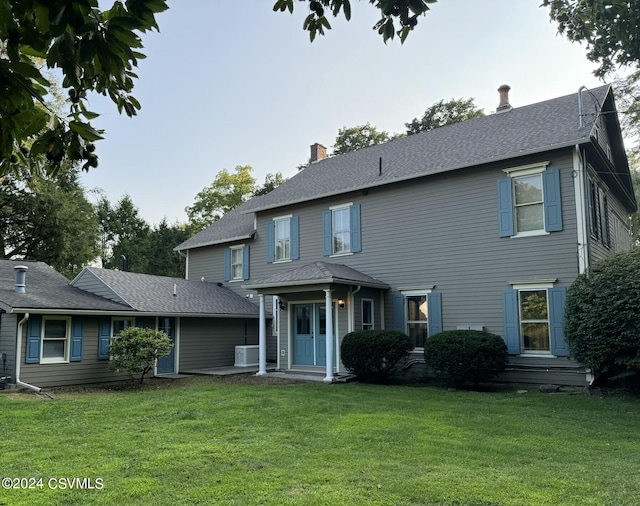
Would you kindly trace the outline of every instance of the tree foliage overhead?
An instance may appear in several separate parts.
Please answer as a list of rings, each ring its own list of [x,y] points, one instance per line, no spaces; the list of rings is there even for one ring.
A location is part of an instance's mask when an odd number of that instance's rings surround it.
[[[441,100],[427,108],[421,119],[415,118],[410,122],[405,124],[408,135],[430,130],[451,124],[467,120],[484,116],[484,110],[477,108],[474,102],[474,98],[461,99],[451,99],[448,101]]]
[[[430,9],[429,5],[434,3],[438,0],[369,0],[370,3],[380,10],[381,18],[373,27],[383,38],[385,42],[397,35],[403,43],[409,33],[417,25],[419,16],[424,15]],[[309,32],[310,40],[314,40],[317,34],[324,35],[325,29],[330,30],[331,26],[327,17],[327,12],[335,18],[342,12],[346,20],[351,20],[351,5],[350,0],[277,0],[273,7],[274,11],[283,11],[287,10],[292,14],[296,1],[308,3],[309,13],[303,24],[303,29]]]
[[[97,255],[99,232],[98,223],[91,204],[87,199],[78,179],[78,170],[64,167],[54,176],[23,175],[19,177],[13,174],[0,178],[0,252],[3,258],[25,258],[46,262],[68,277],[72,277]]]
[[[252,175],[253,168],[249,165],[243,166],[237,165],[233,174],[224,169],[217,174],[212,184],[206,187],[197,194],[193,205],[185,208],[190,224],[197,230],[202,230],[219,219],[226,213],[238,206],[251,197],[256,189],[255,179]]]
[[[380,131],[374,126],[367,122],[365,125],[350,127],[344,127],[340,129],[334,143],[332,155],[339,155],[358,150],[367,147],[387,142],[393,138],[387,131]]]
[[[543,0],[542,5],[550,8],[550,18],[558,24],[558,31],[572,41],[586,44],[587,50],[587,59],[600,65],[595,74],[601,78],[614,71],[617,67],[636,66],[640,60],[640,37],[638,37],[638,26],[640,26],[640,5],[637,1],[619,0]]]
[[[110,97],[120,111],[134,117],[141,104],[131,95],[137,75],[132,70],[144,56],[140,51],[143,45],[139,34],[158,28],[154,15],[167,9],[166,0],[135,0],[115,1],[110,9],[100,10],[98,0],[0,0],[0,175],[28,166],[32,173],[44,169],[49,173],[57,172],[63,160],[82,163],[83,170],[98,166],[93,142],[103,137],[89,122],[99,116],[87,108],[88,93],[93,91]],[[48,108],[45,100],[53,85],[43,76],[40,62],[49,69],[57,69],[62,75],[62,87],[68,95],[70,113],[66,118]]]
[[[102,238],[102,264],[104,268],[121,269],[133,272],[147,273],[150,227],[148,223],[139,215],[139,211],[129,195],[125,194],[114,206],[104,197],[99,200],[95,207],[95,211],[98,217]]]
[[[242,166],[238,165],[231,174],[225,169],[219,172],[212,183],[197,194],[193,205],[184,208],[194,232],[200,231],[218,220],[225,214],[252,197],[268,193],[284,182],[286,178],[279,172],[274,174],[268,173],[263,186],[257,186],[256,181],[252,174],[253,168],[248,165]]]

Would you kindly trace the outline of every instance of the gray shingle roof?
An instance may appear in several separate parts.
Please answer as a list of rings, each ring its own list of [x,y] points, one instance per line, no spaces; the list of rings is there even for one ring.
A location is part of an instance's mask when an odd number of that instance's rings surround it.
[[[4,307],[7,312],[14,308],[36,310],[77,310],[130,312],[131,308],[70,286],[67,278],[45,263],[32,261],[0,259],[0,307]],[[26,293],[20,294],[15,292],[15,273],[14,266],[23,265],[28,267],[26,274]]]
[[[346,265],[329,263],[321,261],[317,261],[300,267],[295,268],[258,280],[245,286],[245,288],[256,289],[262,288],[333,283],[351,285],[360,285],[381,288],[388,288],[387,284],[382,282]]]
[[[174,248],[174,250],[186,250],[195,247],[200,247],[249,238],[255,232],[254,225],[254,216],[252,211],[259,206],[262,201],[263,195],[258,197],[254,197],[221,217],[218,221],[213,224]]]
[[[259,307],[227,288],[216,283],[186,280],[181,278],[175,278],[87,267],[71,282],[87,288],[93,283],[87,281],[98,282],[113,292],[116,297],[124,301],[137,311],[161,314],[206,315],[257,317],[259,313]],[[176,294],[174,297],[174,285]]]
[[[253,199],[176,248],[182,250],[230,241],[240,235],[247,237],[254,232],[253,213],[259,211],[362,189],[488,163],[588,142],[596,117],[611,88],[608,84],[582,94],[584,127],[580,128],[577,93],[439,128],[316,162],[298,173],[273,191],[257,199]]]

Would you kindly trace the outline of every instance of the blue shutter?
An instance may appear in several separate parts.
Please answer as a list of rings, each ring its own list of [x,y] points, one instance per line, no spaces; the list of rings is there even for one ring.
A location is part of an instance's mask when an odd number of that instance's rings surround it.
[[[350,224],[351,252],[355,253],[360,252],[362,248],[361,241],[361,219],[360,204],[355,204],[350,207]]]
[[[250,264],[249,247],[250,246],[246,245],[243,248],[243,279],[245,280],[249,279],[250,269],[249,270]]]
[[[111,335],[111,318],[101,318],[99,325],[98,350],[98,360],[104,360],[109,359],[109,347]]]
[[[72,321],[71,332],[70,362],[82,361],[83,357],[83,321],[75,319]]]
[[[513,203],[512,182],[510,177],[502,178],[497,181],[498,195],[499,234],[500,237],[508,237],[514,235]]]
[[[566,288],[562,287],[560,288],[552,288],[548,290],[550,315],[550,327],[551,349],[552,354],[559,356],[568,356],[569,352],[565,341],[564,330],[564,314],[566,298]]]
[[[405,299],[402,294],[394,294],[393,297],[393,304],[394,330],[404,333],[407,331],[405,322],[405,318],[404,303]]]
[[[291,260],[298,260],[300,255],[299,250],[300,249],[299,242],[299,216],[293,216],[290,220],[290,256]]]
[[[559,170],[547,170],[543,172],[544,217],[545,219],[545,228],[546,232],[559,231],[563,230],[562,221],[562,212],[560,186],[560,175]]]
[[[42,322],[41,317],[37,316],[33,316],[28,320],[27,331],[27,346],[25,352],[25,363],[40,363],[40,358],[41,328]]]
[[[323,211],[323,256],[330,256],[332,253],[332,210]]]
[[[271,221],[267,223],[267,262],[272,264],[275,260],[275,222]]]
[[[520,354],[520,348],[519,322],[518,301],[518,294],[516,290],[507,290],[503,292],[503,309],[504,331],[504,338],[507,348],[509,354]]]
[[[442,312],[441,293],[427,293],[428,317],[428,336],[430,337],[443,331],[442,318]]]
[[[230,248],[226,248],[224,251],[224,281],[230,281],[231,279],[231,252]]]

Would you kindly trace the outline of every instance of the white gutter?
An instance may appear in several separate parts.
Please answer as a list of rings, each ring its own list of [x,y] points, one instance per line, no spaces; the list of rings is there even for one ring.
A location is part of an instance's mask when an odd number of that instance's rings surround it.
[[[31,389],[37,392],[41,392],[41,388],[24,382],[20,381],[21,351],[22,345],[22,331],[23,325],[28,321],[30,314],[27,312],[22,320],[18,323],[17,330],[17,341],[15,363],[15,383],[16,385]]]

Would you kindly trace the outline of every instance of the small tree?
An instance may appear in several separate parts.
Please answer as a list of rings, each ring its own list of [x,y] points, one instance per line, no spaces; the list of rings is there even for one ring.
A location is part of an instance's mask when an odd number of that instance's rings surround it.
[[[443,375],[457,386],[470,382],[477,387],[480,382],[492,379],[499,373],[505,370],[508,358],[506,345],[500,336],[481,331],[467,330],[452,330],[439,333],[429,338],[424,347],[425,362],[434,372]]]
[[[625,380],[640,382],[640,248],[628,252],[619,253],[597,263],[586,273],[579,276],[568,290],[565,311],[565,329],[566,339],[572,356],[590,369],[598,382]]]
[[[157,359],[167,356],[173,348],[173,344],[165,332],[145,328],[129,327],[111,340],[110,347],[110,353],[112,357],[111,368],[116,372],[125,371],[132,379],[136,374],[140,374],[140,383],[143,383],[144,375],[152,370],[155,365]]]
[[[341,354],[342,362],[349,371],[363,381],[382,383],[387,381],[393,369],[399,361],[406,357],[413,348],[413,343],[410,337],[398,331],[370,330],[366,331],[357,331],[349,333],[344,337],[341,346]]]

